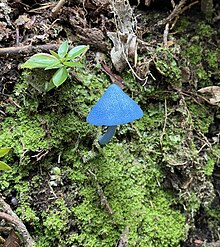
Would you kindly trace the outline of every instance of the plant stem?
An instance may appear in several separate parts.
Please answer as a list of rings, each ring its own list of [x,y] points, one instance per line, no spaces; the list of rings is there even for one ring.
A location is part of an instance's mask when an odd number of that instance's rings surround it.
[[[106,133],[99,138],[99,143],[102,145],[104,145],[108,143],[111,139],[115,133],[117,127],[116,125],[114,126],[108,126]]]

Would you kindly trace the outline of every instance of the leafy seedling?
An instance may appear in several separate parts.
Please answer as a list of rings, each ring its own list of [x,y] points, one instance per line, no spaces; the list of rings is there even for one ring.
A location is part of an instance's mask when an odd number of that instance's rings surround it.
[[[44,68],[45,70],[56,69],[57,69],[55,73],[53,75],[50,82],[47,86],[46,91],[48,91],[54,87],[56,86],[56,87],[60,86],[63,82],[65,82],[69,75],[69,70],[74,67],[84,67],[84,66],[80,61],[81,59],[89,48],[89,46],[84,45],[80,45],[73,48],[69,51],[68,41],[64,41],[59,47],[57,53],[51,50],[50,49],[50,54],[44,53],[38,53],[29,58],[25,63],[21,65],[21,68],[26,68],[30,69],[39,68]]]
[[[0,161],[0,162],[0,170],[9,170],[12,168],[5,163],[6,162]],[[4,157],[10,150],[10,148],[1,148],[0,151],[0,157]]]

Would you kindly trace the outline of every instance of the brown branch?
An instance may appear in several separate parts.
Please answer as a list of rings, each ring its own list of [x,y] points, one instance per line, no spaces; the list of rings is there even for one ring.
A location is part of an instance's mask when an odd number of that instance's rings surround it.
[[[166,25],[167,23],[171,24],[173,21],[173,24],[171,25],[171,29],[173,28],[177,20],[182,13],[193,6],[193,5],[198,3],[199,1],[197,0],[193,2],[187,6],[184,5],[187,3],[187,0],[182,0],[178,3],[180,4],[175,5],[174,9],[173,10],[170,15],[166,18],[158,22],[157,25],[160,26]]]
[[[41,51],[45,51],[58,49],[59,45],[60,44],[46,44],[44,45],[40,45],[34,46],[30,45],[17,47],[12,47],[0,48],[0,57],[3,56],[7,56],[7,57],[11,56],[20,55],[26,55],[31,53],[35,53]]]
[[[32,247],[34,246],[34,242],[32,238],[27,230],[25,226],[20,220],[17,215],[13,212],[9,205],[1,198],[0,199],[0,210],[4,212],[0,212],[0,219],[4,219],[5,221],[9,222],[14,225],[16,231],[17,230],[19,232],[25,247]]]
[[[6,213],[2,212],[0,212],[0,219],[4,219],[4,220],[8,221],[13,224],[17,224],[15,225],[19,224],[19,221],[12,216]]]

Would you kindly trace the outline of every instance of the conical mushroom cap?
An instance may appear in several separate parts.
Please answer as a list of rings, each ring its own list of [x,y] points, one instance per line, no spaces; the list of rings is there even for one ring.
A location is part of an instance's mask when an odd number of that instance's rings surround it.
[[[143,112],[136,102],[123,92],[121,88],[115,84],[111,84],[106,91],[89,113],[87,117],[87,122],[94,125],[101,126],[103,125],[108,126],[112,126],[116,125],[125,124],[139,118],[143,117]]]

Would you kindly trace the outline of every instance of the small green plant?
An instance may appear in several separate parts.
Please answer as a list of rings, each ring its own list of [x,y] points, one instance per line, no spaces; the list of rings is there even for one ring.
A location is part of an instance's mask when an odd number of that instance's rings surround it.
[[[5,162],[1,161],[0,162],[0,170],[10,170],[11,168],[12,167],[8,166]],[[0,151],[0,157],[2,157],[6,155],[10,150],[10,148],[1,148]]]
[[[84,66],[80,61],[80,60],[86,52],[88,50],[89,46],[84,45],[80,45],[73,48],[69,51],[68,41],[64,41],[59,47],[57,53],[51,50],[50,49],[50,54],[44,53],[38,53],[29,58],[25,63],[21,65],[21,68],[26,68],[30,69],[39,68],[43,68],[46,70],[57,69],[55,73],[53,75],[50,82],[46,87],[46,91],[48,91],[54,87],[56,86],[57,87],[61,85],[68,77],[70,68],[75,67],[84,67]]]

